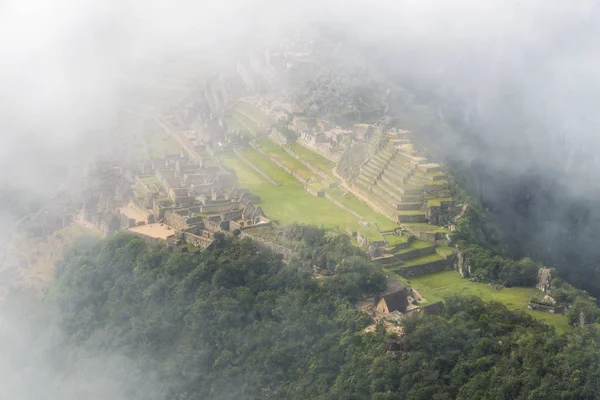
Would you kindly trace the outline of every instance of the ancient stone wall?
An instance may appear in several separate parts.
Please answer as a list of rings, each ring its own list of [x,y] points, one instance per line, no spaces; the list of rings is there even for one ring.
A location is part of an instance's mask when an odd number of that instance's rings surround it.
[[[202,213],[209,214],[222,213],[231,211],[235,211],[240,208],[238,203],[227,203],[225,204],[208,204],[200,206],[200,212]]]
[[[426,255],[435,253],[435,246],[431,246],[426,248],[418,249],[414,250],[406,253],[394,254],[394,259],[397,260],[404,261],[409,259],[416,258]]]
[[[424,264],[398,268],[393,271],[405,278],[407,278],[429,274],[442,271],[443,270],[451,268],[453,260],[451,256],[447,259],[439,260]]]
[[[537,311],[547,312],[555,314],[562,313],[566,310],[564,306],[551,306],[534,303],[529,302],[531,303],[528,304],[528,309],[532,310]]]
[[[283,256],[284,260],[288,260],[292,258],[293,253],[291,249],[285,247],[268,241],[263,239],[244,232],[242,231],[239,236],[241,238],[247,238],[253,241],[262,247],[268,249],[273,252],[277,254],[281,254]]]
[[[202,236],[187,232],[184,233],[184,238],[187,244],[188,243],[194,245],[192,246],[198,247],[204,250],[205,249],[209,248],[214,243],[214,239]]]
[[[185,215],[181,215],[180,213],[173,211],[167,211],[164,216],[166,224],[176,229],[181,231],[189,228],[193,226],[202,225],[203,220],[201,216],[192,217]]]
[[[136,199],[132,199],[130,202],[130,206],[145,217],[147,223],[153,223],[154,221],[154,214],[151,212],[143,205]]]

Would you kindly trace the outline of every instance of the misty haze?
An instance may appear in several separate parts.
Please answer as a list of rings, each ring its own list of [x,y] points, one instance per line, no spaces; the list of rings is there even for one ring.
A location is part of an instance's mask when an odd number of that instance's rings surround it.
[[[121,399],[125,400],[244,399],[600,399],[600,210],[600,112],[600,9],[597,1],[477,1],[385,0],[263,1],[28,1],[6,0],[0,10],[0,399]]]

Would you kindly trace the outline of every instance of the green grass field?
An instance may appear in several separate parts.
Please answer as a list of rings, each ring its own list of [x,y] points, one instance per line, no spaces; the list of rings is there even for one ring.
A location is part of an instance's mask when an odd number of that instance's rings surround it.
[[[339,228],[343,230],[348,227],[356,232],[360,227],[357,218],[324,198],[316,198],[304,190],[301,184],[270,161],[252,149],[245,149],[244,154],[247,158],[269,174],[274,179],[282,183],[280,187],[274,186],[266,181],[231,153],[226,153],[219,156],[224,165],[235,171],[241,186],[247,188],[253,193],[261,197],[261,206],[269,218],[277,220],[282,224],[289,224],[294,222],[312,224],[329,228]]]
[[[273,142],[268,138],[265,137],[257,140],[256,143],[264,150],[279,161],[285,165],[291,170],[299,175],[303,178],[308,180],[312,178],[318,178],[317,176],[299,161],[287,153],[283,149],[283,148]]]
[[[457,271],[445,271],[434,274],[411,278],[410,281],[402,278],[390,271],[388,271],[389,278],[404,281],[416,290],[430,303],[439,301],[449,294],[455,293],[456,294],[475,295],[486,301],[494,300],[501,303],[511,310],[519,311],[523,311],[537,319],[550,325],[555,327],[558,332],[565,332],[571,329],[568,324],[566,315],[562,314],[553,314],[536,311],[528,310],[527,305],[530,298],[540,293],[536,288],[506,288],[496,289],[488,284],[471,282],[467,279],[463,279]]]
[[[318,168],[329,175],[333,177],[334,176],[331,171],[335,167],[335,163],[320,155],[313,151],[312,151],[297,143],[293,143],[288,146],[295,151],[301,158],[310,163],[315,167]]]

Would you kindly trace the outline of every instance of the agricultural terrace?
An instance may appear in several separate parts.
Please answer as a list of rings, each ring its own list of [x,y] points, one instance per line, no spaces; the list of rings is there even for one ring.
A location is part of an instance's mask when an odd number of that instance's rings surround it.
[[[324,190],[330,196],[344,206],[352,210],[361,216],[365,220],[373,224],[377,224],[380,231],[384,231],[391,230],[398,227],[398,225],[384,216],[376,212],[356,198],[355,196],[348,192],[346,192],[339,188],[328,188]]]
[[[255,142],[264,150],[283,164],[303,178],[309,180],[312,178],[318,179],[320,177],[317,176],[298,160],[284,151],[282,147],[276,144],[266,137],[256,140]]]
[[[288,145],[291,149],[295,151],[302,159],[308,162],[315,167],[326,173],[333,178],[334,176],[331,170],[335,167],[335,163],[318,154],[295,142]]]
[[[416,277],[407,280],[387,270],[392,279],[399,280],[409,284],[413,289],[418,291],[426,300],[428,304],[442,300],[446,296],[450,294],[475,295],[486,301],[496,301],[515,311],[522,311],[545,323],[555,327],[558,332],[564,332],[570,329],[566,314],[551,314],[527,309],[527,305],[530,299],[540,293],[536,288],[515,287],[511,288],[497,288],[489,284],[473,282],[463,278],[457,271],[445,271],[433,274]]]
[[[290,224],[295,222],[315,225],[327,228],[339,228],[343,230],[348,227],[356,232],[360,227],[358,218],[324,198],[318,198],[305,191],[301,183],[285,172],[272,162],[251,148],[246,148],[242,153],[246,158],[268,174],[276,181],[281,182],[283,186],[275,186],[268,182],[231,153],[224,153],[219,156],[224,165],[235,171],[241,186],[248,188],[251,192],[261,197],[261,206],[267,215],[281,224]]]

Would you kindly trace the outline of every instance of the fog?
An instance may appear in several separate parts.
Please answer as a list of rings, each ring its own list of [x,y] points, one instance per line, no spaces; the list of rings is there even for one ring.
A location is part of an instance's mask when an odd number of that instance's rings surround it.
[[[599,168],[600,114],[597,109],[600,86],[600,18],[597,1],[568,2],[552,0],[522,2],[494,0],[422,1],[313,0],[304,2],[253,0],[198,1],[134,0],[125,1],[9,0],[0,3],[0,186],[45,198],[65,179],[54,172],[65,166],[82,167],[101,150],[106,136],[117,124],[118,111],[136,107],[136,97],[125,95],[128,80],[135,78],[138,70],[150,68],[146,79],[161,81],[167,60],[171,78],[184,70],[187,78],[199,82],[250,52],[274,46],[287,37],[320,26],[332,28],[347,37],[365,59],[396,84],[422,89],[432,96],[416,97],[425,104],[432,103],[449,127],[443,138],[432,132],[422,132],[437,148],[439,158],[476,159],[486,170],[480,183],[481,197],[506,218],[504,229],[521,229],[520,235],[540,235],[518,249],[535,251],[541,258],[549,243],[558,243],[567,233],[577,241],[580,232],[597,237],[592,225],[566,233],[563,205],[575,199],[593,200],[600,187],[595,171]],[[11,382],[13,392],[1,398],[35,398],[25,389],[32,379],[17,380],[11,373],[20,367],[11,361],[20,354],[33,361],[26,368],[39,369],[41,386],[54,382],[51,361],[37,357],[41,346],[29,346],[27,341],[34,336],[20,336],[19,318],[3,318],[0,327],[0,388]],[[533,188],[530,194],[540,205],[524,211],[512,208],[513,184]],[[184,93],[171,93],[154,103],[156,113]],[[577,262],[588,265],[598,262],[593,250]],[[77,375],[77,384],[90,385],[93,378]],[[518,217],[535,227],[535,232],[526,231]],[[599,216],[593,208],[590,222]],[[486,184],[492,175],[500,178]]]

